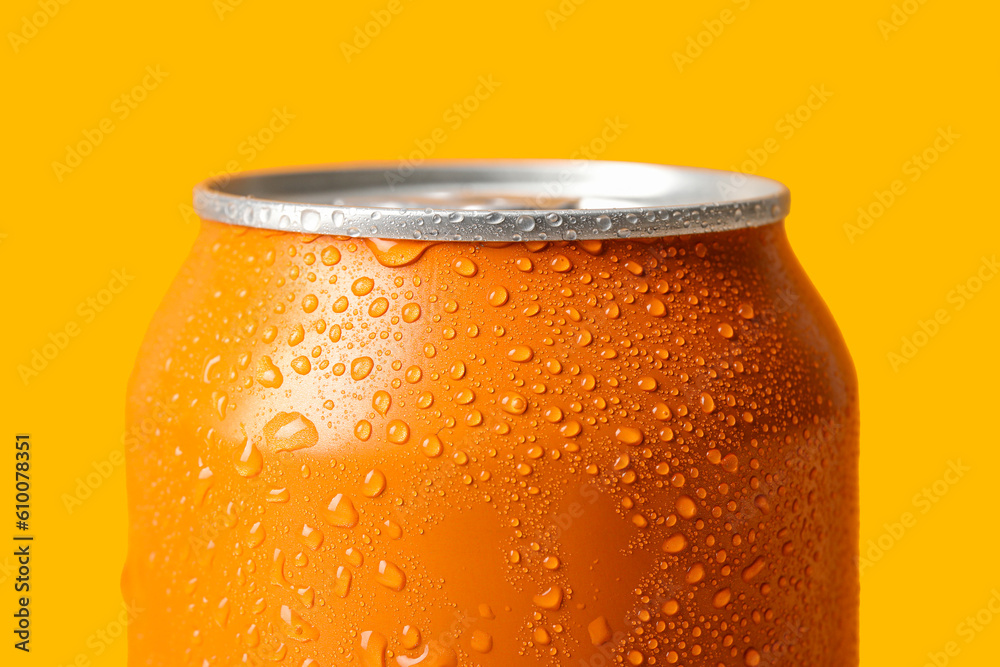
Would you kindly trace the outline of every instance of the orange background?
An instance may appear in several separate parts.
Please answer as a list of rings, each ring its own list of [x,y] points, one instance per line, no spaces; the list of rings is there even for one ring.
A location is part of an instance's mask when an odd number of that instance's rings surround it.
[[[363,159],[582,156],[752,170],[788,183],[794,196],[788,234],[803,264],[839,321],[858,368],[863,398],[862,533],[862,653],[864,665],[925,665],[931,653],[953,665],[994,665],[1000,650],[1000,614],[980,613],[1000,587],[995,472],[1000,460],[996,426],[1000,286],[991,263],[1000,245],[1000,227],[995,222],[997,26],[1000,10],[994,4],[921,0],[825,3],[751,0],[715,0],[700,3],[551,0],[481,3],[408,0],[324,3],[212,0],[142,3],[102,0],[8,0],[0,12],[0,68],[5,82],[3,188],[0,245],[5,301],[1,428],[12,467],[14,434],[30,432],[33,444],[33,651],[27,656],[11,648],[13,557],[0,555],[0,613],[5,621],[4,665],[124,665],[126,642],[113,636],[121,609],[118,581],[125,550],[124,386],[148,320],[197,234],[189,203],[192,184],[220,171]],[[60,331],[66,342],[35,376],[22,371]],[[610,122],[621,130],[603,146],[596,142]],[[13,531],[12,507],[0,532],[5,545]],[[10,485],[0,493],[12,505]]]

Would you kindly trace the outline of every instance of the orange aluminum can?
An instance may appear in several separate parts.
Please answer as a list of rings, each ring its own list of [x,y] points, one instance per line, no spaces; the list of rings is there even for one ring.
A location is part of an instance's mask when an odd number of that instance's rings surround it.
[[[795,259],[783,231],[789,192],[775,181],[726,172],[628,163],[528,161],[427,164],[404,176],[379,164],[246,174],[198,186],[194,203],[203,221],[200,235],[150,327],[131,379],[126,419],[150,434],[128,457],[129,555],[123,578],[124,596],[144,610],[129,627],[129,665],[289,665],[295,667],[381,667],[683,665],[687,667],[842,666],[858,664],[858,399],[854,369],[834,321]]]

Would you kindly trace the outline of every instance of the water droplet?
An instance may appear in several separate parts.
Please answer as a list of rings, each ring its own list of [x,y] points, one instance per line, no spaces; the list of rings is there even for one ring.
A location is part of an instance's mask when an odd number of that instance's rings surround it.
[[[421,315],[421,309],[419,305],[415,303],[407,303],[402,309],[402,318],[405,323],[414,323]]]
[[[226,628],[229,619],[230,609],[228,598],[223,597],[213,612],[214,621],[218,624],[220,628]]]
[[[310,624],[299,614],[286,605],[281,605],[279,613],[279,617],[283,623],[282,630],[290,639],[301,642],[314,641],[320,637],[319,630]]]
[[[296,358],[290,363],[295,372],[301,375],[307,375],[311,370],[311,363],[308,357],[303,355]]]
[[[558,610],[561,606],[563,598],[563,591],[561,587],[557,586],[552,586],[543,593],[535,596],[532,599],[535,605],[546,610]]]
[[[661,421],[665,421],[671,419],[672,413],[669,407],[663,403],[659,403],[653,407],[653,414],[654,418]]]
[[[360,633],[360,659],[361,667],[386,667],[386,652],[388,644],[386,638],[378,632],[370,631],[365,631]]]
[[[364,379],[369,375],[374,367],[374,361],[369,357],[360,357],[353,360],[351,364],[351,375],[354,380],[359,381]]]
[[[499,307],[504,305],[508,302],[509,296],[508,290],[502,286],[499,286],[491,290],[487,298],[489,304],[495,307]]]
[[[689,584],[695,584],[701,581],[705,575],[705,567],[700,563],[696,563],[688,569],[684,580]]]
[[[324,512],[325,519],[332,525],[343,528],[350,528],[358,524],[359,518],[359,514],[355,508],[349,497],[342,493],[338,493],[333,496]]]
[[[352,547],[345,550],[345,555],[349,563],[356,568],[363,566],[364,558],[360,551]]]
[[[654,391],[658,388],[658,384],[654,378],[646,376],[639,378],[637,382],[638,387],[644,391],[650,392]]]
[[[372,400],[372,407],[380,414],[385,415],[388,411],[391,405],[392,400],[390,394],[382,389],[374,393]]]
[[[443,442],[435,435],[431,435],[426,438],[421,445],[421,451],[430,458],[435,458],[441,455],[443,451]]]
[[[616,437],[619,441],[628,445],[637,446],[643,442],[644,438],[642,431],[633,427],[623,427],[625,426],[616,428]]]
[[[673,554],[679,553],[685,549],[687,545],[687,540],[683,534],[679,533],[675,533],[664,541],[662,548],[665,552]]]
[[[311,586],[295,590],[299,600],[305,608],[310,608],[314,605],[315,599],[315,589]]]
[[[389,561],[381,560],[378,566],[378,574],[375,580],[380,584],[394,591],[401,591],[405,587],[406,579],[405,575],[399,567]]]
[[[421,635],[418,629],[413,626],[408,625],[403,627],[401,632],[400,643],[406,649],[415,649],[421,642]]]
[[[588,624],[588,632],[592,645],[596,646],[600,646],[611,640],[612,636],[612,631],[608,622],[604,616],[599,616]]]
[[[372,252],[378,262],[387,267],[401,267],[416,261],[433,243],[424,241],[392,239],[364,238],[364,243]],[[419,237],[419,233],[414,236]]]
[[[362,486],[362,494],[370,498],[376,498],[383,493],[387,484],[386,475],[377,469],[373,469],[367,473]]]
[[[301,212],[301,225],[304,230],[310,232],[314,232],[319,229],[321,217],[319,213],[314,210],[308,209]]]
[[[507,355],[508,359],[515,362],[522,363],[529,361],[533,358],[533,350],[529,347],[525,345],[517,345],[508,350]]]
[[[335,246],[328,246],[321,251],[321,261],[326,266],[335,266],[341,259],[341,253]]]
[[[388,518],[384,523],[386,533],[390,538],[395,540],[401,538],[403,534],[403,529],[398,523]]]
[[[387,439],[396,444],[404,444],[409,440],[410,434],[409,424],[401,420],[392,420],[387,425]]]
[[[763,557],[758,557],[756,560],[743,570],[741,576],[744,582],[748,583],[762,571],[765,565],[765,561]]]
[[[680,516],[685,519],[690,519],[694,517],[697,511],[697,507],[693,499],[686,495],[679,496],[674,504]]]
[[[369,316],[375,318],[380,317],[388,311],[389,307],[389,302],[387,298],[383,297],[379,297],[370,304],[368,311]]]
[[[493,647],[493,640],[491,635],[481,630],[474,630],[470,640],[470,644],[472,649],[480,653],[489,653]]]
[[[271,360],[269,356],[262,356],[258,363],[257,376],[257,381],[263,386],[269,388],[277,388],[281,386],[283,381],[283,377],[280,370]]]
[[[322,544],[324,536],[322,532],[317,529],[313,528],[306,524],[304,524],[300,533],[300,541],[309,548],[314,550],[319,548]]]
[[[247,543],[250,548],[255,548],[261,545],[265,539],[266,534],[259,521],[250,527],[247,538]]]
[[[278,488],[276,489],[270,489],[265,499],[267,502],[278,503],[286,502],[291,498],[287,488]]]
[[[266,424],[263,431],[268,448],[273,451],[292,451],[315,446],[318,441],[318,432],[312,421],[297,412],[280,412]]]
[[[344,566],[338,566],[334,577],[333,594],[339,597],[343,598],[348,595],[352,581],[352,572]]]
[[[478,271],[478,266],[470,259],[463,257],[458,257],[453,264],[453,270],[458,274],[464,277],[472,277],[476,275]]]
[[[235,467],[239,475],[248,478],[254,477],[260,473],[263,467],[263,457],[260,451],[249,438],[245,438],[242,449],[238,451],[235,456]]]
[[[732,594],[730,588],[725,588],[716,592],[713,597],[712,602],[713,606],[720,609],[725,607],[732,599]]]
[[[372,433],[372,426],[370,422],[362,419],[357,422],[354,429],[355,437],[362,441],[367,441],[370,437]]]

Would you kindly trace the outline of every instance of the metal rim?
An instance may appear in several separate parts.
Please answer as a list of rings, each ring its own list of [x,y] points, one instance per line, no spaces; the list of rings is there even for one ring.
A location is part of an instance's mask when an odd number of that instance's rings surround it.
[[[286,170],[251,171],[207,180],[194,188],[194,207],[200,218],[236,225],[293,232],[377,238],[447,241],[547,241],[655,237],[723,231],[771,224],[787,217],[791,199],[787,187],[770,179],[736,172],[641,163],[570,160],[433,161],[408,169],[397,163],[361,163]]]

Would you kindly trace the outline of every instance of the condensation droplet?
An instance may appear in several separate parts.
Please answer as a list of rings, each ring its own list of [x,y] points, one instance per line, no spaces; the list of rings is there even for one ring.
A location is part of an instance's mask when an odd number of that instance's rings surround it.
[[[387,484],[386,475],[377,469],[373,469],[367,473],[362,485],[362,494],[370,498],[376,498],[383,493]]]
[[[325,519],[332,525],[343,528],[350,528],[358,524],[359,518],[359,514],[355,508],[349,497],[342,493],[337,493],[331,499],[324,512]]]
[[[402,591],[406,583],[406,577],[402,570],[394,564],[386,560],[381,560],[378,566],[378,573],[375,580],[380,584],[394,591]]]
[[[311,447],[317,444],[319,438],[317,430],[313,422],[298,412],[280,412],[266,424],[263,431],[268,448],[272,451],[292,451]]]

